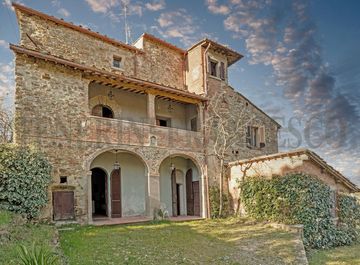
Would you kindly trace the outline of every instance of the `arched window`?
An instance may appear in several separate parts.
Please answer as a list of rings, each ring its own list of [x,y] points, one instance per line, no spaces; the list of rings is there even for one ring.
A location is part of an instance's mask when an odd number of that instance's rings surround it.
[[[110,118],[114,118],[113,112],[111,108],[107,106],[99,104],[99,105],[94,106],[92,110],[92,115],[102,117]]]

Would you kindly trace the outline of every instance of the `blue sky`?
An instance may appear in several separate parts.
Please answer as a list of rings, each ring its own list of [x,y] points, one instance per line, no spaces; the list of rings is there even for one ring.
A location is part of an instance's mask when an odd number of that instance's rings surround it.
[[[123,11],[122,4],[126,1],[128,8],[128,18],[131,34],[130,40],[134,41],[144,32],[148,32],[166,40],[182,48],[187,48],[200,39],[206,37],[227,45],[243,54],[244,58],[230,68],[230,84],[277,120],[283,125],[279,141],[281,150],[303,147],[308,147],[316,151],[332,165],[360,185],[360,19],[358,15],[360,8],[360,1],[352,0],[343,1],[327,0],[304,1],[274,0],[231,0],[223,1],[209,0],[187,1],[153,0],[145,1],[123,0],[58,0],[40,1],[20,0],[22,4],[46,13],[89,28],[119,40],[125,41]],[[1,0],[0,11],[0,98],[6,108],[13,108],[13,54],[8,48],[8,43],[18,43],[18,30],[15,15],[11,8],[9,0]]]

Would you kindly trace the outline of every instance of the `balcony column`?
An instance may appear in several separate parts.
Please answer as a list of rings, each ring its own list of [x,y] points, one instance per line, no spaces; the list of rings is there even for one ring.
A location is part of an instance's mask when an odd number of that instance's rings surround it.
[[[155,106],[155,95],[150,93],[148,93],[147,96],[147,115],[148,123],[152,125],[156,125],[156,121]]]
[[[204,110],[203,103],[198,103],[197,106],[197,113],[198,111],[197,119],[198,127],[198,131],[202,131],[202,129],[204,125],[205,120],[203,119],[205,118],[203,114],[204,114]]]

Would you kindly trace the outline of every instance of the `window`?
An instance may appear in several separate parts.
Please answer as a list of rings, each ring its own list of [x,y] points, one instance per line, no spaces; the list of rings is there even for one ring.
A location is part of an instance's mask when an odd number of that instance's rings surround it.
[[[218,76],[217,72],[218,62],[209,58],[209,72],[211,76],[215,76],[216,77]]]
[[[113,59],[113,67],[116,68],[122,69],[122,58],[120,57],[114,56]]]
[[[157,117],[156,122],[157,125],[163,127],[171,127],[171,119],[169,118]]]
[[[225,80],[225,66],[224,62],[221,62],[220,65],[220,78],[223,80]]]
[[[102,105],[96,105],[92,110],[92,115],[102,117],[108,118],[112,118],[114,117],[113,112],[110,107]]]
[[[246,135],[246,141],[247,147],[252,148],[261,148],[265,147],[265,129],[263,126],[259,127],[252,126],[248,126],[247,128]]]
[[[197,125],[197,117],[196,117],[192,119],[191,119],[190,123],[191,129],[190,127],[191,131],[197,131],[198,130]]]
[[[67,183],[67,176],[60,176],[60,183],[63,184]]]

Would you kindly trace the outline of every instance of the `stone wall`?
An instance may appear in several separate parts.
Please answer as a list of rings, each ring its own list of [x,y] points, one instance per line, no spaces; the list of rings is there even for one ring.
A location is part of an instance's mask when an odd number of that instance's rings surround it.
[[[233,145],[226,154],[226,162],[234,161],[264,155],[276,153],[278,152],[278,124],[260,110],[254,105],[239,93],[229,86],[224,81],[208,76],[208,95],[211,101],[218,97],[224,97],[226,109],[234,115],[239,117],[244,125],[238,133],[238,136],[232,140]],[[265,130],[265,147],[259,148],[249,148],[246,143],[246,131],[247,125],[254,126],[264,126]],[[212,149],[214,145],[213,142],[212,132],[207,132],[210,136],[208,147],[208,154],[213,157],[208,158],[211,162],[208,167],[209,177],[211,184],[218,179],[220,172],[219,162],[212,154],[214,153]],[[209,107],[211,109],[211,102]],[[210,115],[211,111],[207,114]]]
[[[142,48],[145,52],[143,56],[139,57],[139,63],[137,72],[137,76],[142,79],[148,80],[168,86],[173,87],[184,90],[184,70],[185,72],[184,63],[185,58],[184,55],[175,50],[149,39],[142,37],[143,39],[142,43],[143,47]]]
[[[201,133],[129,122],[119,131],[113,123],[122,122],[103,118],[89,117],[88,88],[91,80],[84,78],[80,71],[71,69],[63,66],[17,54],[15,62],[16,87],[15,124],[15,143],[20,144],[30,144],[40,149],[48,158],[53,167],[53,183],[49,190],[49,204],[41,216],[50,220],[52,216],[51,187],[59,184],[60,176],[67,176],[68,186],[75,187],[75,204],[76,220],[81,223],[89,221],[89,192],[90,164],[97,156],[106,151],[113,149],[124,150],[137,155],[144,160],[149,169],[149,204],[154,207],[159,201],[159,170],[161,162],[170,155],[182,155],[195,161],[201,168],[205,166]],[[154,145],[150,140],[152,134],[158,137]],[[195,142],[188,142],[191,138]],[[169,137],[174,137],[172,141]],[[171,134],[168,130],[172,130]]]
[[[147,39],[144,40],[142,49],[144,53],[139,50],[131,50],[105,42],[97,38],[34,15],[30,15],[19,10],[16,10],[19,24],[20,34],[20,44],[28,48],[43,52],[82,64],[86,66],[135,77],[184,90],[184,56],[174,50]],[[123,69],[121,70],[112,67],[113,56],[122,57]]]

